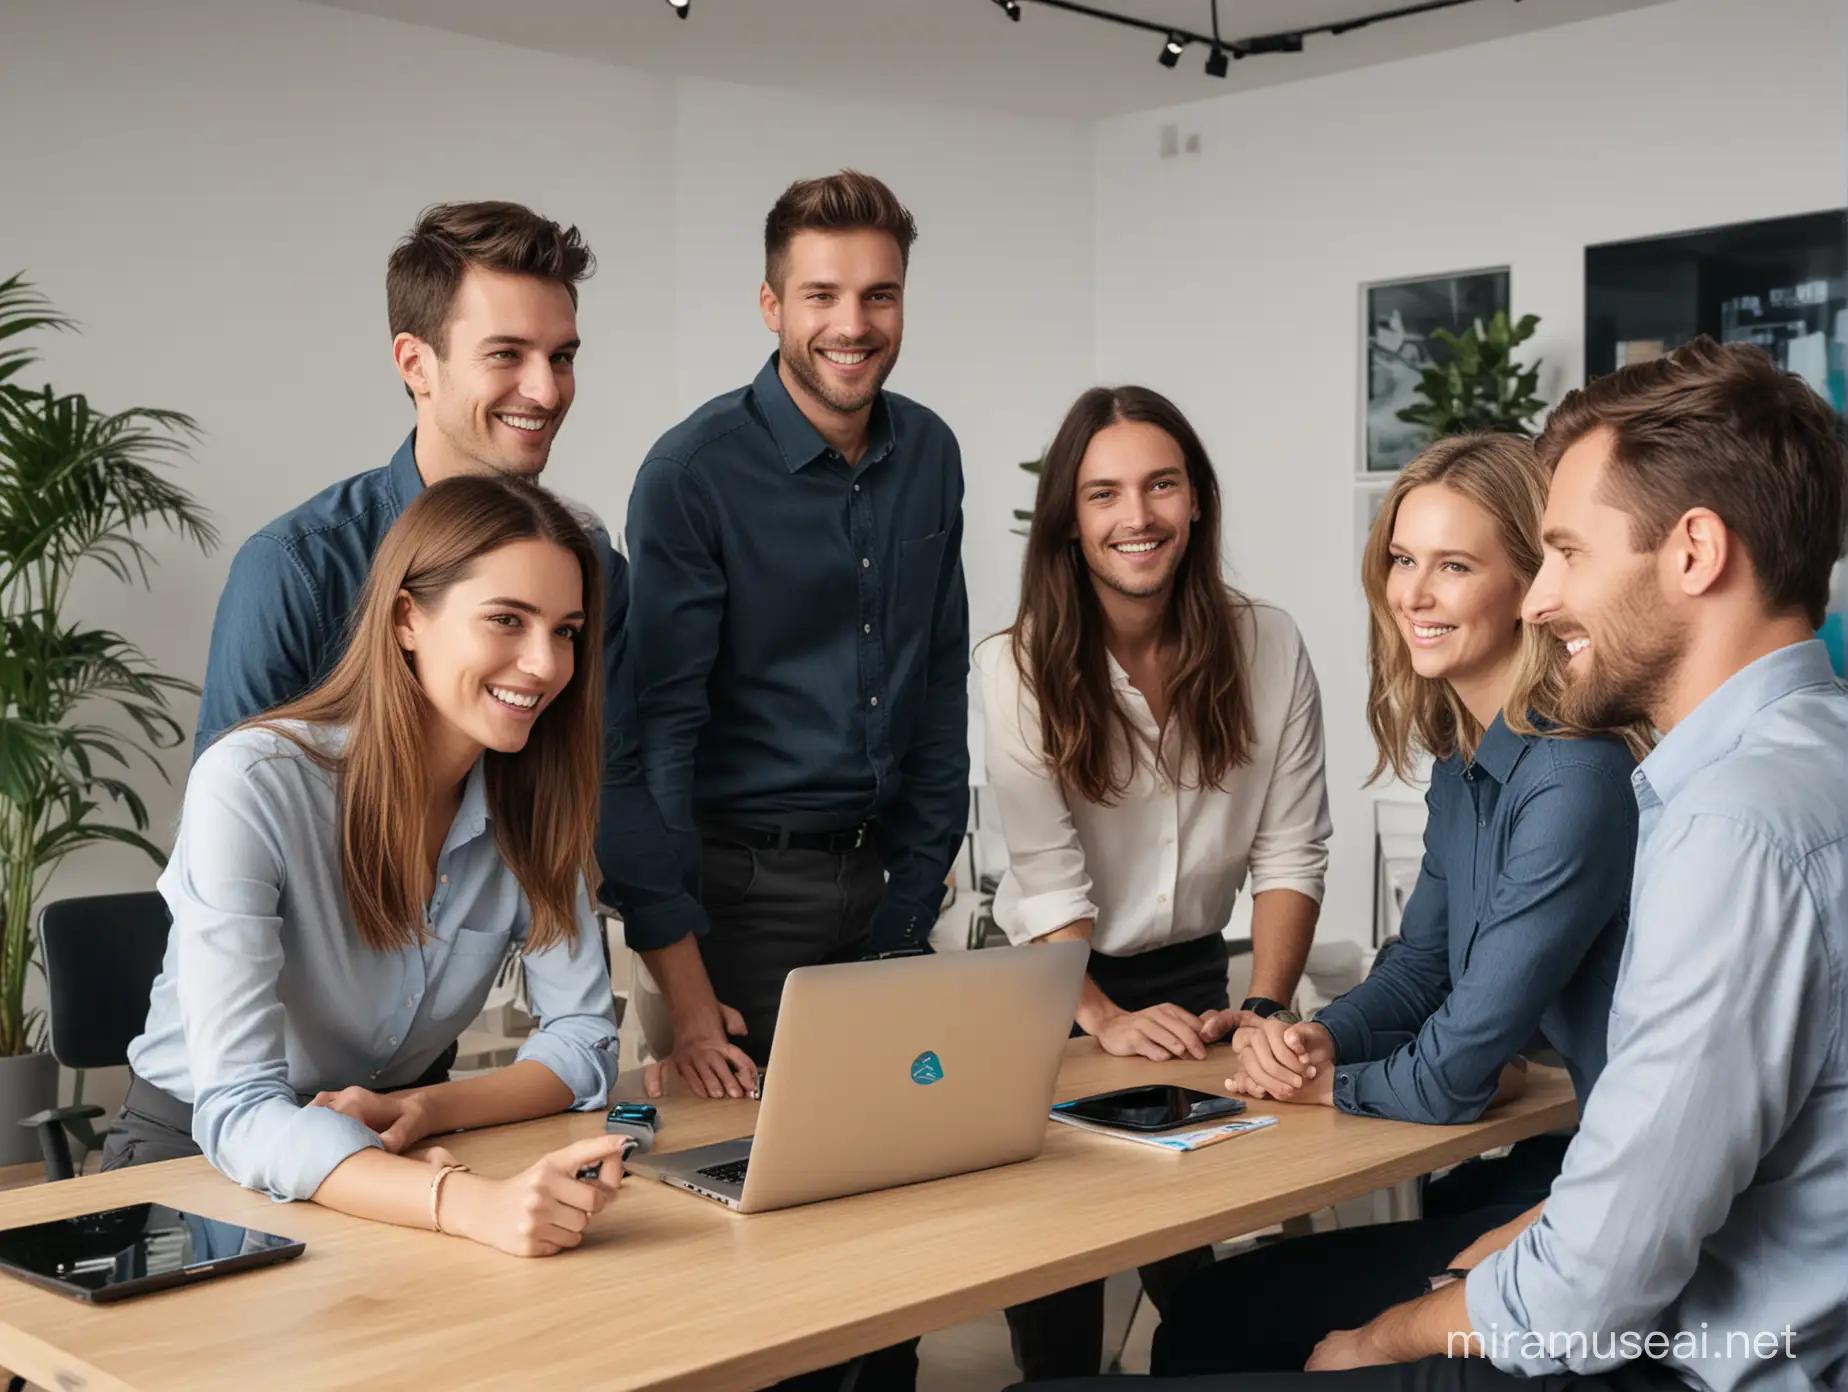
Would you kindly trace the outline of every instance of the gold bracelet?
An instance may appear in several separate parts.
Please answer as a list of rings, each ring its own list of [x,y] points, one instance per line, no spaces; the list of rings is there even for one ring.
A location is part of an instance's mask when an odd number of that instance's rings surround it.
[[[445,1182],[449,1175],[458,1171],[467,1172],[470,1167],[459,1164],[442,1166],[433,1177],[430,1189],[429,1200],[431,1227],[433,1231],[440,1233],[444,1232],[440,1224],[439,1213],[440,1195]]]

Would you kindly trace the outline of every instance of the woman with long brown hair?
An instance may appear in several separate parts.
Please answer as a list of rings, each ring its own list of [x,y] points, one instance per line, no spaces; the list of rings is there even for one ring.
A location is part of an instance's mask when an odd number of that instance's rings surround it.
[[[1548,475],[1529,441],[1499,434],[1440,440],[1401,471],[1364,548],[1363,581],[1371,612],[1369,716],[1378,752],[1373,776],[1415,777],[1421,757],[1432,758],[1423,866],[1394,942],[1363,983],[1301,1025],[1259,1021],[1230,1090],[1264,1098],[1332,1106],[1352,1114],[1434,1124],[1468,1123],[1522,1085],[1521,1051],[1539,1036],[1565,1061],[1582,1108],[1604,1065],[1611,1004],[1626,936],[1638,813],[1629,779],[1649,732],[1576,729],[1560,713],[1566,646],[1546,629],[1522,622],[1522,602],[1540,567]],[[1161,1374],[1299,1370],[1330,1330],[1356,1328],[1411,1294],[1484,1233],[1543,1199],[1565,1153],[1565,1137],[1537,1137],[1503,1160],[1467,1163],[1427,1188],[1420,1222],[1315,1235],[1225,1261],[1187,1286],[1156,1337],[1154,1367]],[[1276,1290],[1315,1291],[1308,1302],[1275,1302]]]
[[[1093,948],[1076,1022],[1110,1053],[1203,1059],[1205,1045],[1231,1032],[1226,928],[1247,877],[1253,898],[1251,1012],[1286,1018],[1319,913],[1329,833],[1319,692],[1302,638],[1286,613],[1230,589],[1221,570],[1219,486],[1202,442],[1177,406],[1155,392],[1134,386],[1087,391],[1071,408],[1043,461],[1015,625],[979,648],[989,780],[998,796],[1009,861],[993,902],[996,921],[1016,943],[1085,939]],[[1101,1281],[1008,1311],[1022,1368],[1030,1380],[1096,1371],[1102,1351]],[[1159,1309],[1178,1278],[1212,1259],[1204,1250],[1144,1268],[1143,1280]]]
[[[375,555],[345,654],[322,685],[224,735],[193,765],[173,854],[159,884],[173,922],[144,1032],[130,1046],[131,1085],[104,1157],[108,1169],[202,1152],[227,1177],[281,1199],[311,1199],[359,1216],[456,1233],[522,1256],[576,1246],[586,1222],[613,1197],[617,1176],[576,1177],[620,1150],[621,1138],[603,1136],[554,1153],[509,1181],[476,1178],[439,1151],[409,1154],[426,1136],[602,1105],[615,1075],[613,997],[589,893],[602,743],[600,560],[584,528],[561,503],[534,485],[502,477],[462,477],[431,485],[403,512]],[[510,950],[521,951],[529,995],[542,1024],[509,1067],[467,1081],[446,1081],[458,1036],[478,1011]]]

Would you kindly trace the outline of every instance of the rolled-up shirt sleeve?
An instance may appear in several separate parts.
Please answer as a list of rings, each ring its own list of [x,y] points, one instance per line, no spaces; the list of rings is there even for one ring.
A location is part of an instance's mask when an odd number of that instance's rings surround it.
[[[309,1199],[333,1169],[359,1150],[383,1147],[379,1137],[362,1123],[326,1108],[303,1107],[289,1083],[285,1043],[285,1009],[277,990],[283,959],[278,904],[285,870],[268,807],[249,781],[247,752],[213,748],[202,756],[189,779],[178,838],[159,887],[169,907],[178,1000],[193,1085],[193,1137],[210,1163],[233,1181],[281,1200]]]
[[[592,909],[587,890],[580,884],[578,903],[578,933],[570,943],[523,953],[528,999],[541,1025],[521,1046],[516,1058],[538,1062],[554,1073],[573,1092],[572,1110],[591,1110],[603,1107],[617,1074],[616,1038],[618,1033],[609,974],[599,939],[603,928]]]
[[[1291,701],[1257,827],[1248,856],[1251,895],[1288,888],[1321,903],[1329,859],[1328,842],[1333,830],[1326,785],[1323,725],[1319,688],[1308,653],[1300,635],[1292,629],[1296,649]]]
[[[1501,1070],[1536,1032],[1541,1015],[1578,969],[1586,953],[1623,905],[1629,889],[1631,858],[1621,850],[1635,841],[1637,816],[1630,785],[1596,765],[1567,763],[1515,810],[1505,862],[1473,940],[1466,968],[1444,999],[1406,1041],[1382,1059],[1337,1065],[1333,1096],[1336,1107],[1355,1114],[1434,1124],[1456,1124],[1477,1120],[1496,1095]]]
[[[1044,759],[1038,705],[1020,678],[1008,635],[987,640],[977,651],[988,780],[996,795],[1008,852],[1008,868],[1020,891],[1012,922],[1001,924],[1014,944],[1030,942],[1077,920],[1095,919],[1098,913],[1082,847],[1064,791]]]
[[[1814,1086],[1826,1059],[1827,1033],[1837,1015],[1822,912],[1797,865],[1761,833],[1726,815],[1703,813],[1663,822],[1650,835],[1651,872],[1639,880],[1627,957],[1614,1002],[1608,1060],[1542,1215],[1520,1238],[1473,1269],[1465,1287],[1471,1324],[1495,1365],[1518,1376],[1601,1372],[1622,1362],[1615,1349],[1647,1335],[1690,1282],[1702,1252]]]

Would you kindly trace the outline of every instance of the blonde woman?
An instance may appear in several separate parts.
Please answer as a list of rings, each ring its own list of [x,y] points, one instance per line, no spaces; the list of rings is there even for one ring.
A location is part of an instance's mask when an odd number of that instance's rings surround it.
[[[520,480],[477,475],[438,482],[419,495],[391,528],[375,557],[345,654],[322,686],[223,735],[192,768],[173,855],[160,882],[173,925],[144,1032],[130,1045],[131,1085],[105,1154],[106,1169],[201,1153],[228,1178],[282,1200],[311,1200],[365,1218],[455,1233],[518,1255],[548,1255],[577,1244],[588,1221],[615,1196],[621,1138],[597,1136],[544,1157],[513,1179],[486,1180],[416,1145],[428,1136],[602,1105],[615,1076],[615,1025],[608,974],[589,897],[602,743],[601,560],[583,528],[555,498]],[[476,1079],[446,1081],[457,1037],[478,1011],[509,949],[523,952],[529,992],[542,1024],[510,1066]]]
[[[1558,714],[1566,650],[1554,635],[1521,623],[1521,603],[1540,566],[1547,475],[1529,443],[1511,436],[1479,435],[1442,440],[1410,464],[1396,481],[1365,547],[1363,578],[1371,612],[1369,718],[1378,751],[1374,775],[1414,776],[1421,754],[1432,757],[1424,862],[1398,937],[1362,984],[1302,1025],[1247,1018],[1240,1035],[1254,1035],[1229,1088],[1254,1097],[1333,1106],[1352,1114],[1434,1124],[1467,1123],[1519,1087],[1521,1051],[1538,1036],[1563,1058],[1582,1106],[1604,1065],[1611,1003],[1624,943],[1638,816],[1629,778],[1647,734],[1573,729]],[[1218,1264],[1184,1289],[1155,1341],[1154,1371],[1167,1374],[1300,1369],[1324,1334],[1361,1325],[1385,1307],[1415,1295],[1477,1237],[1544,1197],[1564,1150],[1563,1138],[1542,1138],[1506,1162],[1461,1167],[1449,1202],[1432,1193],[1425,1220],[1301,1239]],[[1276,1290],[1316,1293],[1309,1300],[1276,1302]]]

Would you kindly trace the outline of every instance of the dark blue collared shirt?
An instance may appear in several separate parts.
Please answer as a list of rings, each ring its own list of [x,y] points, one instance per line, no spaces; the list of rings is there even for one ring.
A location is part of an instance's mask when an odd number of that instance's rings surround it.
[[[195,760],[226,729],[301,695],[329,674],[345,647],[348,617],[358,601],[374,553],[395,520],[424,487],[415,459],[413,430],[386,466],[339,481],[256,533],[238,551],[221,595],[212,631],[194,755]],[[627,565],[599,531],[597,542],[605,564],[604,670],[606,697],[606,747],[597,846],[603,897],[622,913],[629,945],[651,949],[706,930],[705,913],[684,886],[662,820],[642,776],[626,637],[629,596]]]
[[[1636,763],[1621,739],[1572,739],[1512,733],[1498,714],[1470,762],[1455,754],[1435,765],[1426,799],[1428,811],[1423,868],[1402,919],[1399,941],[1381,955],[1366,980],[1316,1015],[1333,1037],[1336,1055],[1334,1104],[1345,1112],[1426,1123],[1475,1121],[1494,1099],[1501,1069],[1538,1033],[1567,1062],[1581,1110],[1605,1063],[1611,1005],[1626,936],[1638,817],[1629,781]]]
[[[898,395],[882,392],[871,413],[869,449],[851,468],[807,421],[782,384],[774,355],[750,386],[711,401],[660,440],[642,467],[630,501],[627,532],[636,588],[630,627],[646,774],[691,877],[698,870],[700,819],[835,830],[871,818],[890,882],[870,930],[875,951],[924,941],[936,917],[946,878],[966,829],[968,612],[961,557],[963,479],[956,438],[933,412]]]

